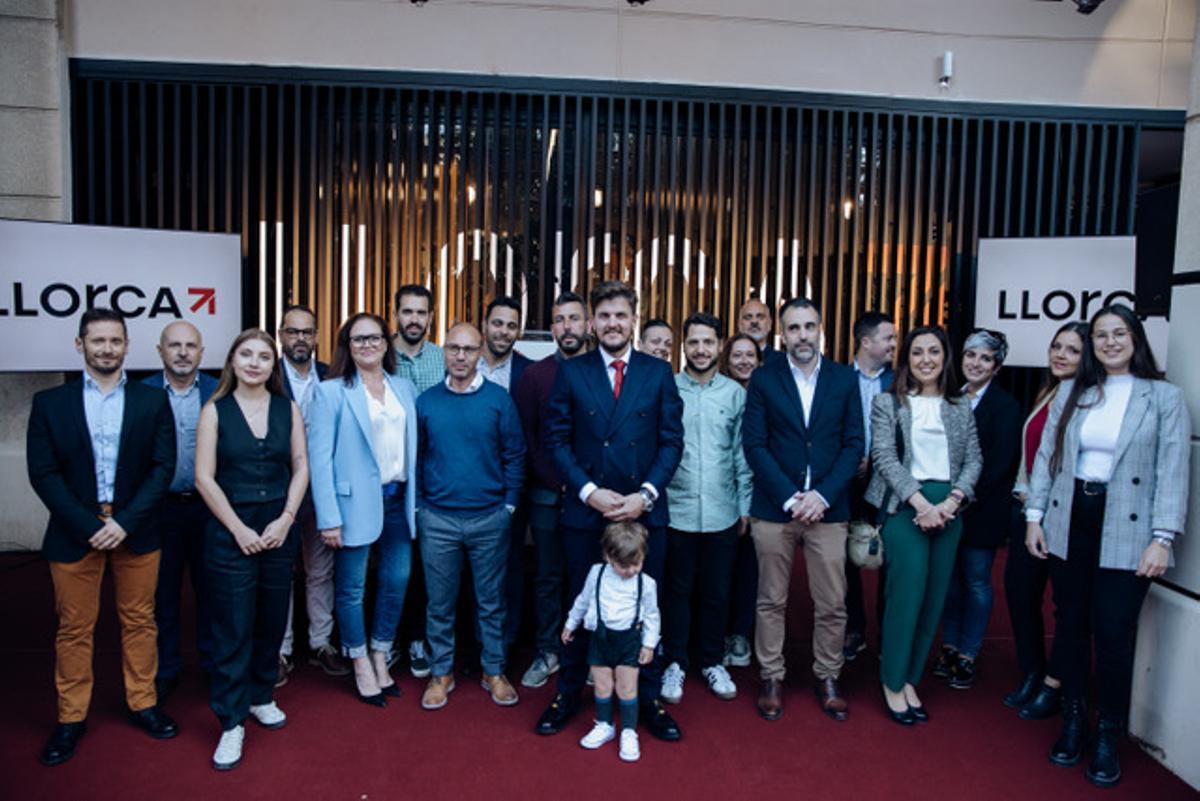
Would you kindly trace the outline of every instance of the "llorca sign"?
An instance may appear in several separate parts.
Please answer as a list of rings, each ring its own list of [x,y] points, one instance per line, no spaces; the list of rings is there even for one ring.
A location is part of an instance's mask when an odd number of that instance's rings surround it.
[[[155,348],[163,327],[181,319],[198,327],[206,345],[202,368],[220,368],[228,345],[241,329],[240,237],[235,235],[118,228],[9,220],[0,220],[0,371],[60,371],[81,369],[82,361],[74,346],[80,315],[90,307],[110,307],[125,315],[131,343],[125,365],[130,369],[153,369],[162,367]]]
[[[1010,343],[1009,365],[1045,367],[1048,345],[1056,330],[1068,321],[1086,321],[1105,304],[1117,302],[1134,307],[1136,243],[1135,237],[1079,237],[1071,238],[1031,238],[981,239],[979,245],[975,314],[976,326],[1004,331]],[[1148,318],[1147,335],[1161,363],[1165,363],[1165,318]]]

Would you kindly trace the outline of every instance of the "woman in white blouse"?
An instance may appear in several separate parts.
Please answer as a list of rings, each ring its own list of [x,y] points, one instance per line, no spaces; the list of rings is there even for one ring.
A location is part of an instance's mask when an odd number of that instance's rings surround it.
[[[1181,390],[1162,379],[1141,323],[1129,307],[1115,303],[1102,309],[1091,319],[1090,336],[1076,379],[1064,383],[1053,402],[1033,467],[1026,511],[1026,545],[1034,558],[1048,559],[1056,609],[1056,646],[1062,682],[1064,729],[1049,753],[1051,761],[1061,765],[1077,764],[1089,739],[1095,744],[1087,776],[1095,785],[1113,786],[1121,779],[1117,750],[1128,712],[1137,621],[1151,579],[1163,574],[1172,562],[1173,541],[1184,531],[1188,487],[1190,420]],[[1085,702],[1093,643],[1095,648],[1099,696],[1099,729],[1096,738],[1089,738]]]
[[[353,660],[357,696],[364,702],[384,707],[387,697],[401,694],[387,667],[402,609],[410,573],[415,511],[417,432],[414,386],[408,380],[395,375],[395,355],[387,340],[384,321],[376,315],[363,313],[350,317],[339,331],[328,376],[313,396],[307,420],[312,463],[312,490],[318,528],[324,543],[335,550],[335,613],[344,654]],[[378,543],[378,590],[368,643],[363,598],[370,549]]]

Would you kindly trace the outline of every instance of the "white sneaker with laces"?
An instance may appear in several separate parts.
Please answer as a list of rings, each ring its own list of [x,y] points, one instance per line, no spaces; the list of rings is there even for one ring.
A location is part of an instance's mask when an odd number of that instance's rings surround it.
[[[583,748],[591,750],[597,749],[614,739],[616,735],[615,727],[610,723],[595,721],[593,728],[580,740],[580,744]]]
[[[231,770],[240,762],[244,739],[244,726],[240,725],[223,732],[212,759],[212,764],[215,769],[222,771]]]
[[[710,689],[716,696],[724,700],[733,700],[737,694],[737,688],[725,667],[720,664],[703,669],[702,673],[707,681]]]
[[[619,756],[621,760],[628,762],[638,761],[640,758],[640,748],[638,734],[634,729],[623,729],[620,736],[619,749]]]
[[[252,717],[263,727],[269,729],[277,729],[283,727],[287,721],[287,717],[274,701],[261,705],[250,705],[249,710]]]
[[[677,662],[672,662],[664,672],[660,696],[663,701],[677,705],[682,699],[685,674],[683,670]]]

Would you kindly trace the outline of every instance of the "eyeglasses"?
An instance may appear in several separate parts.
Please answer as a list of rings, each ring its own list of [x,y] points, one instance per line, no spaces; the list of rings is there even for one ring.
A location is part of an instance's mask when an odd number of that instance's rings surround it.
[[[352,336],[348,339],[351,345],[357,347],[375,347],[382,343],[386,338],[380,334],[373,334],[371,335],[362,335]]]
[[[480,346],[446,345],[444,350],[452,355],[471,355],[480,351]]]
[[[314,339],[316,332],[316,328],[310,328],[299,329],[295,328],[289,327],[287,328],[283,328],[281,332],[289,337],[309,339]]]

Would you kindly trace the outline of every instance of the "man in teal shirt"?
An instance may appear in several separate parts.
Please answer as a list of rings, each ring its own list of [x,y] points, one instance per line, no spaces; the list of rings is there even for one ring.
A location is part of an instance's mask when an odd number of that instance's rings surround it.
[[[695,313],[685,320],[682,330],[686,368],[676,376],[676,384],[684,405],[684,446],[682,459],[667,490],[670,519],[666,574],[663,593],[664,651],[669,665],[663,676],[662,700],[673,703],[681,701],[684,677],[688,666],[689,636],[695,595],[699,663],[709,688],[725,701],[736,697],[736,688],[723,664],[725,635],[737,541],[748,532],[752,473],[745,459],[740,428],[747,394],[738,382],[717,372],[717,360],[721,344],[721,322],[711,314]]]

